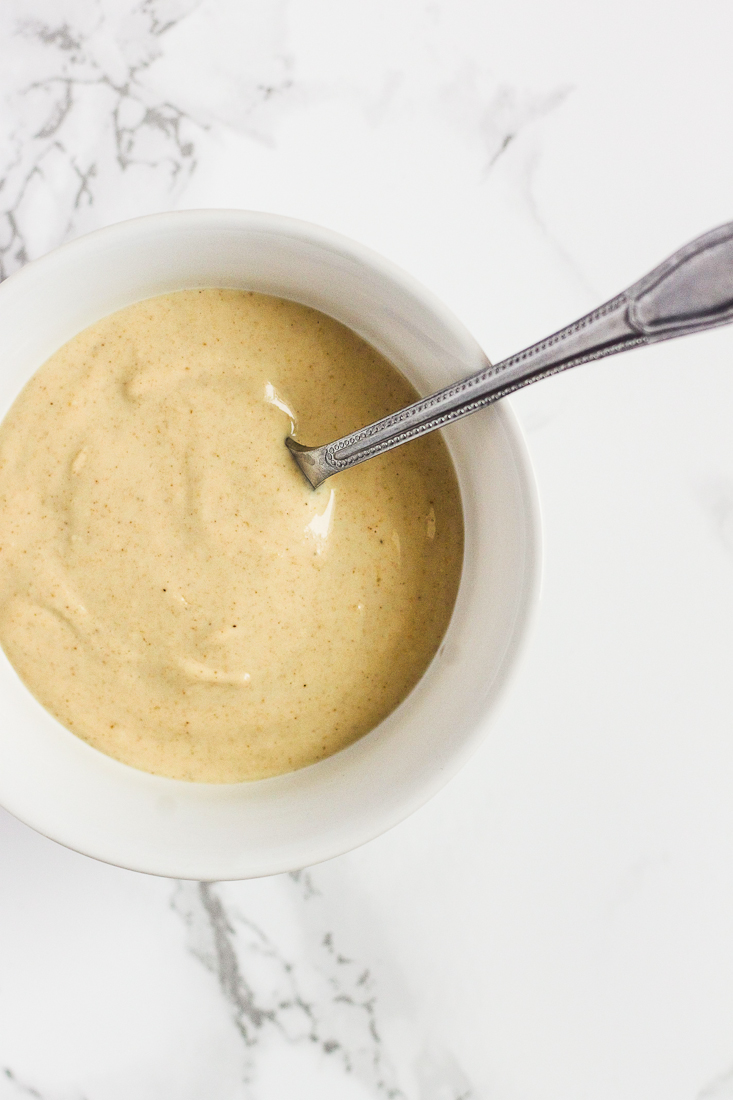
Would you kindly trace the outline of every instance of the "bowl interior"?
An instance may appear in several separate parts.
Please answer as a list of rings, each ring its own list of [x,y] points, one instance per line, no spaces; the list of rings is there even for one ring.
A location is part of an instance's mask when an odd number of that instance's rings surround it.
[[[101,754],[67,731],[32,698],[0,650],[0,687],[4,717],[0,734],[0,803],[25,822],[69,847],[123,867],[164,875],[204,879],[243,878],[289,870],[335,856],[378,835],[417,808],[453,774],[476,745],[514,661],[538,587],[539,527],[533,480],[521,436],[505,403],[465,419],[445,432],[458,476],[464,511],[466,542],[462,581],[450,626],[438,654],[414,691],[380,726],[350,747],[311,767],[260,782],[231,785],[190,784],[141,773]],[[2,417],[31,374],[71,336],[98,319],[137,300],[180,289],[221,286],[272,293],[312,306],[347,324],[384,354],[425,394],[484,366],[487,359],[465,329],[431,294],[382,258],[323,229],[275,216],[234,211],[193,211],[142,218],[91,234],[28,266],[0,287],[3,317],[0,410]]]

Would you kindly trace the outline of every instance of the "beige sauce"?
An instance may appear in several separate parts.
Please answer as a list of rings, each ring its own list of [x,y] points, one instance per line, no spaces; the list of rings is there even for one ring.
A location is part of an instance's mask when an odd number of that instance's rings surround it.
[[[316,444],[339,437],[415,399],[413,388],[384,359],[348,329],[314,310],[273,297],[227,290],[183,291],[134,305],[86,329],[52,357],[25,387],[0,429],[0,641],[13,665],[40,702],[73,732],[101,751],[139,769],[186,780],[228,782],[263,778],[311,764],[360,738],[395,708],[417,682],[439,646],[453,607],[461,570],[463,531],[457,483],[445,446],[435,434],[332,478],[314,492],[305,482],[282,442],[294,427],[300,441]]]

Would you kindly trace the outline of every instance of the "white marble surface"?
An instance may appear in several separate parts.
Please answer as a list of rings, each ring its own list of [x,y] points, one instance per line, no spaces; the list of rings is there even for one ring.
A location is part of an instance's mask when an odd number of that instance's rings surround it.
[[[532,644],[484,748],[440,796],[402,826],[357,852],[296,875],[227,885],[176,884],[111,868],[73,854],[0,815],[0,1100],[366,1100],[729,1100],[733,1089],[733,328],[587,366],[537,386],[514,399],[535,463],[545,521],[546,584]],[[4,0],[1,10],[0,246],[5,273],[77,234],[131,215],[175,207],[234,206],[287,213],[327,225],[373,246],[429,284],[466,322],[495,360],[542,336],[624,287],[688,238],[733,216],[732,10],[725,2],[517,0]]]

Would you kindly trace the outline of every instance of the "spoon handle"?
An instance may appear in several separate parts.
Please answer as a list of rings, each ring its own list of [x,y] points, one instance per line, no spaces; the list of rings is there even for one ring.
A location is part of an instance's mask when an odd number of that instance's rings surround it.
[[[692,241],[622,293],[558,332],[497,364],[486,368],[353,433],[319,448],[305,448],[288,439],[287,444],[305,475],[314,487],[327,477],[463,417],[528,384],[577,365],[640,346],[733,322],[733,221],[719,227]]]

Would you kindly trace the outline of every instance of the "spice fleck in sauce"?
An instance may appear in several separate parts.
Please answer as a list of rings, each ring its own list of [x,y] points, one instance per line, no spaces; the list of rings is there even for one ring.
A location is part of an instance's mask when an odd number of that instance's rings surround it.
[[[97,749],[141,770],[185,780],[225,783],[264,778],[314,763],[361,737],[394,709],[418,681],[440,644],[452,611],[461,571],[463,531],[458,487],[446,447],[435,433],[331,479],[314,492],[306,483],[283,444],[288,433],[312,444],[334,439],[415,400],[414,390],[393,367],[353,332],[317,311],[267,295],[217,289],[174,293],[133,305],[84,330],[53,356],[27,384],[0,428],[0,643],[29,689],[65,726]]]

